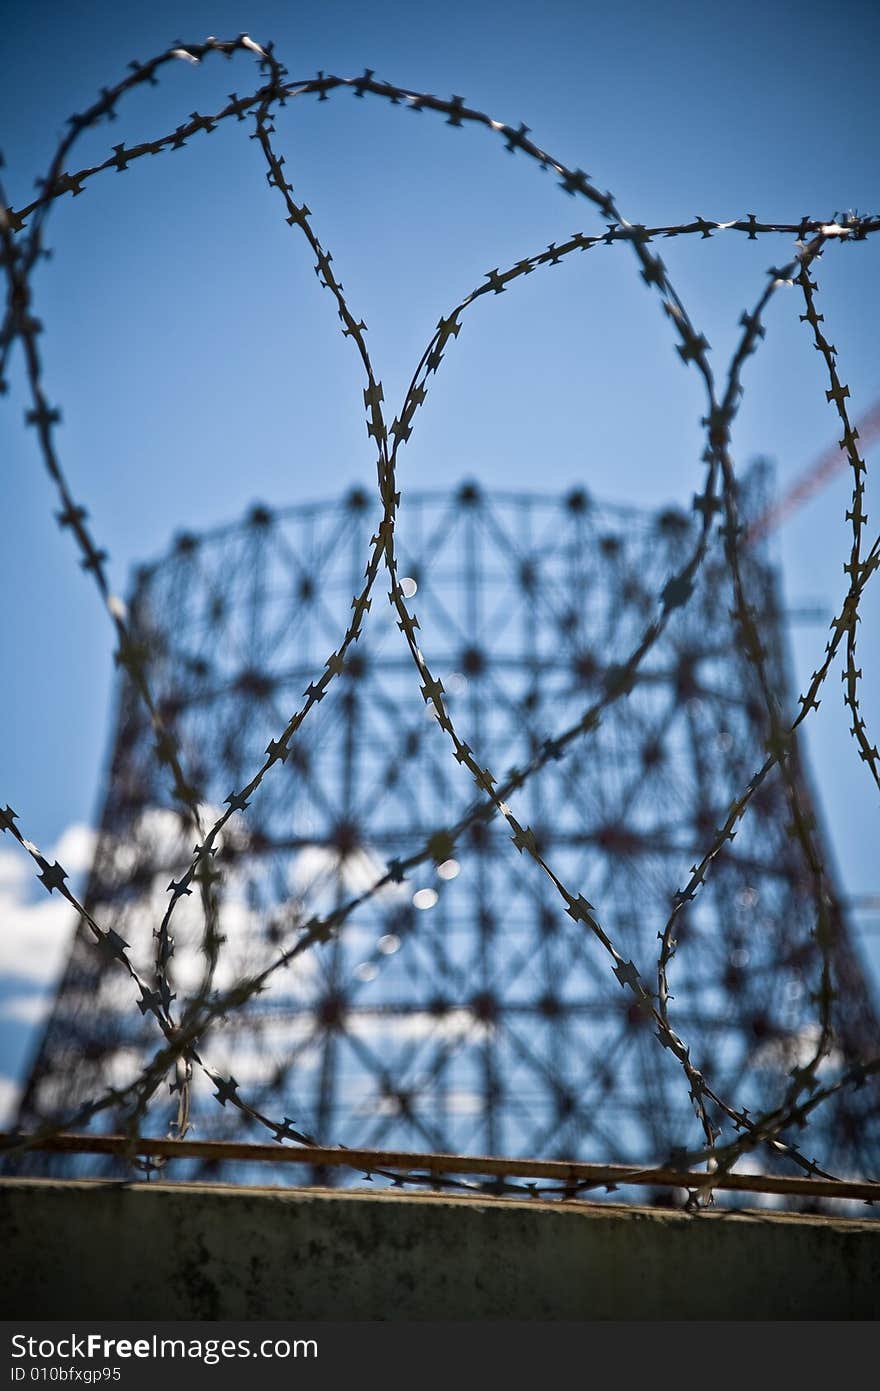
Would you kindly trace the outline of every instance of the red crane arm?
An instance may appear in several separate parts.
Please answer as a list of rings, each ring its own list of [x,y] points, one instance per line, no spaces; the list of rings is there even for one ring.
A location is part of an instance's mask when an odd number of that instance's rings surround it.
[[[794,510],[826,484],[832,477],[847,465],[847,455],[836,443],[824,451],[810,468],[796,480],[778,500],[752,523],[747,532],[746,540],[750,543],[755,542],[782,523]],[[864,449],[880,432],[880,399],[869,410],[856,421],[853,434],[861,440]]]

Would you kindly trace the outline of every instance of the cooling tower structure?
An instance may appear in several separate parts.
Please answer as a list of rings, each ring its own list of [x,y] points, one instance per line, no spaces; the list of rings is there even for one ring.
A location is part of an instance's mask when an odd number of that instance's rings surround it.
[[[582,923],[574,922],[538,867],[512,845],[509,826],[497,816],[477,820],[458,841],[364,903],[330,940],[273,975],[270,988],[214,1027],[204,1049],[262,1112],[291,1121],[323,1145],[647,1163],[702,1141],[682,1074]],[[405,496],[397,530],[400,572],[420,623],[420,640],[461,735],[500,779],[578,719],[638,642],[664,586],[695,540],[693,516],[601,506],[581,491],[562,497],[491,493],[467,483],[450,492]],[[719,543],[713,542],[692,596],[643,663],[630,693],[510,799],[561,880],[588,899],[618,948],[653,981],[658,941],[674,896],[765,755],[766,713],[730,618],[730,580]],[[475,787],[419,693],[419,680],[380,579],[360,642],[244,812],[231,820],[220,851],[223,948],[218,985],[259,967],[301,930],[458,820],[475,803]],[[200,535],[180,535],[166,558],[138,572],[130,609],[150,651],[152,684],[206,806],[217,811],[250,777],[341,639],[377,524],[375,500],[356,490],[340,501],[275,511],[256,506],[242,523]],[[777,772],[767,780],[682,921],[670,974],[673,1025],[719,1093],[755,1114],[771,1106],[816,1039],[818,960],[810,884]],[[100,834],[86,897],[94,916],[130,944],[132,961],[148,970],[168,889],[193,853],[141,702],[121,674]],[[131,1079],[160,1043],[155,1020],[140,1013],[127,976],[111,969],[79,929],[22,1103],[20,1124],[28,1129]],[[807,1151],[837,1174],[875,1176],[880,1148],[878,1088],[870,1083],[834,1098],[812,1118]],[[831,905],[837,929],[834,1064],[879,1051],[875,1005],[839,904]],[[776,688],[792,707],[777,573],[757,548],[745,562]],[[196,1075],[192,1111],[196,1137],[268,1139]],[[171,978],[181,1000],[199,978],[197,894],[180,905]],[[143,1133],[164,1134],[177,1104],[163,1085]],[[753,471],[742,502],[755,512],[763,482]],[[810,801],[803,760],[792,765]],[[112,1109],[97,1124],[114,1129]]]

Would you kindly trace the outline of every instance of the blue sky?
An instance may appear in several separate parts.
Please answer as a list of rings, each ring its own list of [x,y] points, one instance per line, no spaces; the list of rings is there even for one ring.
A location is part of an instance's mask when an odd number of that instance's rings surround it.
[[[136,59],[208,34],[272,39],[292,78],[373,68],[380,78],[467,101],[513,126],[524,120],[541,146],[613,191],[628,220],[649,224],[747,215],[778,221],[879,209],[876,89],[880,13],[874,5],[624,3],[445,3],[441,6],[254,3],[3,3],[0,114],[7,196],[20,207],[47,166],[65,120]],[[34,280],[49,398],[63,409],[62,462],[110,557],[114,588],[124,593],[132,564],[163,550],[174,532],[235,518],[257,497],[273,506],[324,497],[373,479],[374,459],[363,429],[358,365],[314,276],[307,248],[287,226],[246,125],[231,124],[185,147],[93,181],[82,198],[60,200],[47,225],[53,255]],[[593,251],[478,304],[444,366],[402,459],[403,490],[477,477],[486,485],[561,490],[581,484],[608,501],[687,504],[700,484],[702,394],[624,245]],[[437,321],[490,271],[598,223],[592,209],[488,134],[348,94],[290,105],[275,121],[289,179],[310,208],[355,312],[364,318],[387,402],[398,400]],[[111,625],[52,515],[56,504],[23,415],[26,399],[20,354],[2,410],[4,457],[0,511],[6,593],[0,612],[1,799],[17,809],[26,835],[84,868],[98,793],[113,678]],[[776,296],[761,352],[749,362],[732,444],[739,464],[767,453],[784,487],[839,433],[793,289]],[[0,966],[0,1075],[16,1073],[72,923],[0,846],[7,944]],[[748,241],[732,233],[663,243],[662,256],[722,372],[743,310],[759,297],[765,271],[792,249],[785,238]],[[856,895],[880,890],[874,852],[878,800],[857,760],[834,679],[809,734],[811,762],[846,890]],[[858,416],[880,396],[876,341],[880,294],[876,242],[830,248],[817,269],[821,308]],[[179,66],[81,141],[75,165],[104,159],[113,144],[151,139],[259,84],[254,65],[243,59]],[[843,594],[849,479],[844,473],[773,539],[789,602],[833,611]],[[864,712],[878,710],[877,593],[864,603]],[[793,630],[796,675],[808,678],[824,645],[823,627]],[[862,917],[862,938],[880,974],[880,938]]]

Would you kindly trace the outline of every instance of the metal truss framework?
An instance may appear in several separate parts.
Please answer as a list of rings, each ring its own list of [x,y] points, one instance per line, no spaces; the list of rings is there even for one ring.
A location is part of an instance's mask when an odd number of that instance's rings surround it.
[[[572,921],[498,818],[480,818],[454,847],[441,834],[473,804],[474,789],[419,697],[416,674],[391,610],[377,601],[342,678],[312,713],[244,816],[228,825],[216,862],[223,875],[224,980],[257,968],[311,918],[332,908],[437,833],[433,866],[365,902],[335,939],[311,951],[212,1032],[211,1048],[259,1104],[327,1144],[637,1163],[654,1161],[699,1138],[681,1073],[579,923]],[[424,652],[442,678],[457,729],[494,769],[520,767],[585,709],[632,649],[693,535],[689,516],[600,506],[580,490],[562,498],[484,492],[470,482],[449,493],[407,495],[396,531],[405,592],[416,593]],[[729,577],[720,547],[710,550],[695,591],[641,667],[631,693],[606,709],[599,726],[528,782],[513,800],[565,882],[577,886],[647,979],[673,895],[762,759],[767,717],[729,616]],[[199,536],[180,535],[166,559],[139,572],[130,609],[150,652],[153,683],[206,803],[216,809],[255,765],[333,646],[361,577],[375,518],[367,496],[356,489],[345,500],[277,512],[256,505],[243,523]],[[814,941],[811,887],[798,843],[788,835],[785,794],[777,772],[762,786],[736,836],[717,856],[704,890],[679,925],[671,981],[676,1026],[719,1091],[756,1114],[768,1108],[813,1040],[819,953]],[[191,855],[139,701],[122,678],[100,835],[86,901],[92,913],[149,961],[167,887]],[[83,932],[78,932],[22,1105],[19,1123],[28,1129],[131,1077],[156,1047],[155,1033]],[[872,1174],[880,1151],[880,1098],[875,1084],[839,1093],[813,1117],[813,1153],[838,1173]],[[876,1053],[878,1016],[839,906],[834,904],[838,1008],[835,1049],[848,1060]],[[790,690],[777,576],[763,553],[750,551],[747,574],[777,691]],[[239,1111],[218,1108],[207,1088],[194,1096],[196,1134],[245,1139],[251,1132]],[[179,914],[171,976],[182,996],[198,979],[198,920]],[[766,479],[753,469],[743,499],[748,514],[765,505]],[[795,755],[794,770],[807,796],[804,762]]]

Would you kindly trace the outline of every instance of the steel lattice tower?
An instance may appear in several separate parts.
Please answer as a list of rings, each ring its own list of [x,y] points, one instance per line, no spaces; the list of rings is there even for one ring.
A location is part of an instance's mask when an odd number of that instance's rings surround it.
[[[356,912],[337,938],[275,976],[273,988],[215,1028],[209,1046],[259,1106],[331,1144],[647,1162],[699,1140],[683,1077],[580,924],[570,920],[539,869],[515,850],[499,817],[477,821],[454,850]],[[579,491],[564,498],[485,493],[466,483],[455,492],[406,496],[397,529],[401,574],[412,580],[425,655],[445,685],[455,726],[499,777],[577,719],[638,641],[663,586],[695,538],[687,515],[604,508]],[[766,716],[730,621],[729,575],[719,548],[711,548],[693,595],[643,664],[631,693],[608,708],[598,728],[545,768],[512,800],[563,880],[587,897],[621,949],[649,978],[672,896],[762,759]],[[345,674],[312,713],[222,846],[225,979],[261,963],[307,919],[331,908],[471,807],[475,789],[419,697],[417,676],[381,586]],[[275,512],[256,506],[242,525],[178,539],[166,559],[139,572],[131,608],[151,650],[153,684],[206,802],[215,808],[250,776],[340,638],[376,524],[375,503],[357,490],[343,501]],[[756,1113],[772,1103],[811,1037],[819,965],[808,879],[788,819],[781,779],[770,777],[683,923],[671,976],[674,1023],[718,1091]],[[184,836],[142,706],[123,677],[88,905],[101,923],[119,931],[139,963],[152,960],[151,932],[193,847]],[[21,1108],[20,1123],[28,1128],[129,1077],[157,1045],[154,1022],[137,1013],[128,980],[107,969],[83,932],[78,932]],[[880,1153],[877,1088],[867,1086],[830,1102],[814,1119],[810,1153],[844,1173],[873,1173]],[[877,1053],[878,1018],[839,906],[837,1055]],[[777,689],[791,696],[776,574],[764,555],[750,554],[747,572]],[[196,1088],[197,1135],[259,1135]],[[191,986],[199,972],[182,911],[177,923],[176,988]],[[172,1112],[158,1099],[149,1131],[158,1134]],[[809,799],[802,761],[794,769]]]

